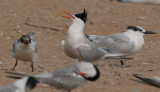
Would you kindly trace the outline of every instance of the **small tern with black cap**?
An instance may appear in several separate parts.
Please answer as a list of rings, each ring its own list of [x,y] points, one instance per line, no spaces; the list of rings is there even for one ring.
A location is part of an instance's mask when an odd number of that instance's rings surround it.
[[[144,43],[144,37],[143,39],[144,34],[156,34],[156,32],[147,31],[141,27],[139,26],[127,26],[126,30],[125,32],[112,34],[102,36],[92,35],[86,35],[86,36],[89,40],[97,45],[102,48],[106,49],[108,53],[110,53],[106,58],[116,59],[115,56],[118,57],[122,57],[120,58],[119,58],[122,66],[124,65],[123,60],[124,57],[135,53],[137,52],[143,47]]]

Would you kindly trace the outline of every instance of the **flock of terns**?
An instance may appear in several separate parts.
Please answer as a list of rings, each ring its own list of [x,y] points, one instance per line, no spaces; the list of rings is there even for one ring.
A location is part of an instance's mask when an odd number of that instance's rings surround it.
[[[144,37],[143,39],[144,34],[156,34],[156,32],[154,32],[148,31],[143,28],[139,26],[127,26],[125,32],[106,35],[102,36],[92,35],[88,35],[83,33],[87,19],[87,13],[85,9],[82,13],[74,14],[72,14],[64,11],[64,13],[69,16],[62,15],[58,15],[60,16],[72,20],[72,23],[68,30],[66,37],[62,42],[62,44],[64,51],[66,55],[72,58],[75,58],[79,60],[79,62],[76,62],[62,69],[56,71],[39,74],[31,75],[24,73],[16,73],[8,72],[12,74],[21,76],[21,77],[13,77],[14,78],[18,78],[18,80],[6,86],[0,87],[0,92],[29,92],[34,88],[35,88],[37,83],[47,84],[47,85],[63,90],[68,91],[70,92],[71,90],[76,88],[85,83],[86,80],[91,81],[96,81],[100,76],[100,72],[96,65],[95,65],[90,62],[95,61],[101,59],[118,59],[120,62],[122,67],[125,67],[124,60],[131,59],[126,57],[127,56],[135,53],[139,51],[142,47],[144,43]],[[18,60],[24,61],[31,62],[32,73],[33,71],[34,73],[34,66],[38,58],[37,45],[34,39],[34,34],[29,33],[29,34],[21,36],[13,45],[12,55],[16,60],[16,62],[13,68],[13,70],[15,69],[18,63]],[[134,74],[134,76],[142,80],[143,81],[156,86],[160,88],[160,78],[155,76],[151,79],[144,78],[139,76],[139,75]],[[126,2],[144,2],[145,0],[119,0],[117,1]],[[159,0],[146,0],[147,2],[151,3],[156,1],[160,4]],[[22,78],[20,78],[23,76],[27,76]]]

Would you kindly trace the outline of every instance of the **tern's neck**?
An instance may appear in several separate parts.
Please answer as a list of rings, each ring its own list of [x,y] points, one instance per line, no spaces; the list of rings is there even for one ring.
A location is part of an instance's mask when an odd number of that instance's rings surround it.
[[[73,34],[71,35],[79,34],[83,34],[84,26],[85,28],[85,23],[80,21],[81,22],[73,22],[71,26],[69,27],[68,34]]]

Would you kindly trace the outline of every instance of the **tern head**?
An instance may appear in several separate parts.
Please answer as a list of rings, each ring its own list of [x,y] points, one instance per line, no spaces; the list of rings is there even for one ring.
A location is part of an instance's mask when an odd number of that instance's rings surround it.
[[[100,73],[97,67],[91,63],[87,62],[82,62],[78,63],[78,66],[77,66],[79,70],[79,73],[78,74],[85,78],[85,79],[90,81],[94,81],[98,79],[100,75]]]
[[[65,18],[72,19],[74,23],[75,22],[80,22],[81,21],[85,23],[86,23],[87,19],[87,13],[85,9],[84,10],[82,13],[72,14],[68,12],[63,11],[63,13],[67,14],[68,15],[70,16],[58,15]]]
[[[155,32],[147,31],[141,27],[139,26],[127,26],[126,30],[133,30],[133,31],[145,34],[158,34]]]
[[[19,42],[24,44],[27,45],[30,43],[31,43],[31,37],[28,35],[23,35],[19,40]]]
[[[23,78],[18,80],[13,83],[13,85],[22,90],[26,90],[23,92],[31,92],[29,91],[33,89],[34,87],[35,89],[36,83],[37,85],[37,80],[35,78],[31,77],[25,77]]]

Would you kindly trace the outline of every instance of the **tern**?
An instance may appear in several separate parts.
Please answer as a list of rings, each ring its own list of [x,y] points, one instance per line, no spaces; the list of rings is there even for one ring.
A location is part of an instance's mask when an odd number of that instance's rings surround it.
[[[149,85],[155,86],[160,88],[160,78],[156,76],[154,76],[150,79],[151,78],[146,78],[138,76],[137,74],[133,74],[133,76],[141,80],[146,83],[151,84]]]
[[[65,54],[72,58],[76,58],[80,61],[94,61],[100,59],[112,57],[119,57],[128,55],[136,52],[140,50],[142,47],[144,43],[144,37],[143,39],[144,34],[156,34],[155,32],[147,31],[141,27],[139,26],[127,26],[126,31],[127,32],[112,34],[105,36],[87,35],[83,33],[86,21],[87,21],[87,13],[84,9],[83,13],[75,14],[72,15],[72,14],[68,12],[63,12],[68,15],[70,16],[59,15],[62,17],[67,18],[72,20],[73,22],[69,28],[65,40],[62,41],[62,43],[64,50]],[[124,65],[123,61],[121,60],[120,59],[121,65]]]
[[[47,84],[58,89],[65,90],[63,91],[68,91],[70,92],[71,90],[76,88],[85,83],[86,80],[91,81],[95,81],[100,77],[100,73],[98,68],[94,65],[92,63],[86,62],[78,62],[74,63],[62,69],[56,71],[43,73],[41,74],[30,75],[23,73],[12,73],[10,74],[22,75],[31,76],[35,78],[39,83]]]
[[[84,30],[85,24],[87,20],[87,13],[85,9],[84,10],[82,13],[74,14],[72,16],[72,14],[68,12],[63,12],[68,15],[70,16],[58,15],[65,18],[71,19],[73,22],[69,28],[65,40],[62,40],[62,45],[64,49],[65,54],[72,58],[75,58],[79,60],[80,61],[94,61],[99,59],[104,58],[107,53],[107,51],[105,49],[99,48],[92,42],[87,38],[83,32]]]
[[[0,87],[0,92],[30,92],[34,87],[35,89],[35,87],[37,83],[36,79],[32,77],[25,77],[23,78],[18,80],[6,86]]]
[[[111,54],[111,59],[113,58],[114,60],[114,54],[118,55],[116,56],[118,57],[122,57],[118,59],[120,59],[120,62],[122,66],[124,65],[123,61],[123,57],[125,59],[124,57],[135,53],[137,52],[143,47],[144,43],[144,34],[156,34],[156,32],[147,31],[143,28],[139,26],[127,26],[126,29],[126,31],[121,33],[110,34],[105,36],[88,35],[86,35],[88,39],[99,46],[99,47],[104,48],[108,51],[107,52]],[[109,59],[109,54],[108,57]]]
[[[21,36],[20,39],[16,40],[13,45],[12,56],[13,57],[16,59],[16,62],[12,70],[14,70],[17,65],[18,60],[27,61],[27,62],[31,62],[32,73],[34,70],[34,65],[36,62],[38,58],[37,45],[37,44],[34,39],[34,34],[29,33],[29,34]]]

